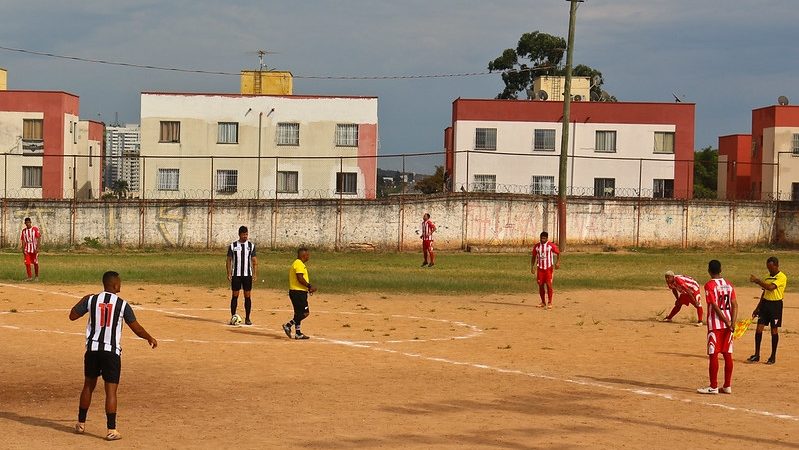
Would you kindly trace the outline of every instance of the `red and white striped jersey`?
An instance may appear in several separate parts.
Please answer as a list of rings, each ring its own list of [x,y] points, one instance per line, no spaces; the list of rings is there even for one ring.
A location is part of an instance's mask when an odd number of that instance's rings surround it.
[[[554,254],[560,255],[560,252],[556,244],[551,242],[541,243],[540,242],[534,246],[532,251],[532,255],[535,259],[538,269],[547,269],[554,266]]]
[[[700,287],[698,283],[692,278],[687,276],[681,275],[675,275],[672,283],[668,283],[668,288],[676,290],[680,294],[688,294],[692,296],[700,293]]]
[[[129,324],[136,321],[132,308],[127,302],[116,295],[108,292],[102,292],[95,295],[88,296],[77,305],[76,312],[81,316],[89,312],[86,333],[86,345],[87,351],[106,351],[121,354],[121,338],[123,321]]]
[[[24,246],[23,251],[26,253],[34,253],[38,251],[38,246],[41,235],[40,230],[34,226],[30,228],[23,228],[21,235],[21,241]]]
[[[719,308],[724,316],[728,321],[732,321],[732,315],[731,308],[732,302],[736,297],[734,287],[723,278],[714,278],[707,282],[704,286],[706,301],[708,305],[707,314],[707,324],[708,330],[722,330],[727,328],[722,317],[718,316],[711,304],[716,304]]]
[[[428,241],[433,241],[433,234],[436,230],[436,225],[429,219],[422,222],[421,229],[421,239]]]

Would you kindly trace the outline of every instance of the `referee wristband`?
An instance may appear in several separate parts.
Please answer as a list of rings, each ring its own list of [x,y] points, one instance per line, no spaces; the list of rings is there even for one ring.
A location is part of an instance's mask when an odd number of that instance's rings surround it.
[[[309,290],[313,287],[312,286],[311,284],[307,284],[306,288],[307,287]]]

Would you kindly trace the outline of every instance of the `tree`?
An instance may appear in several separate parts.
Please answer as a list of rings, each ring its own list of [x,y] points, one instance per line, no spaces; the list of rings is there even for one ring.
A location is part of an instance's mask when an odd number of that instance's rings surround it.
[[[125,198],[129,190],[128,182],[125,180],[115,180],[112,185],[112,189],[115,196],[119,199]]]
[[[716,198],[718,169],[718,150],[713,149],[709,146],[695,152],[694,159],[694,198]]]
[[[415,188],[425,194],[431,194],[443,191],[444,181],[444,170],[443,166],[437,166],[434,174],[423,179],[415,183]]]
[[[501,99],[517,99],[519,94],[532,88],[533,82],[537,77],[545,75],[565,76],[565,68],[561,65],[567,45],[564,38],[534,31],[522,35],[515,50],[510,48],[503,51],[502,55],[488,64],[489,71],[503,71],[502,78],[505,85],[505,89],[496,96]],[[576,65],[573,70],[573,75],[590,77],[597,82],[592,84],[592,97],[609,101],[616,101],[614,97],[601,89],[604,82],[601,72],[586,65]]]

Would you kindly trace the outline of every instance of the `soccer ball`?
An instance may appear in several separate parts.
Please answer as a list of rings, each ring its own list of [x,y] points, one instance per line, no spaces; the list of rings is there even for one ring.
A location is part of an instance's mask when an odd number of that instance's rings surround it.
[[[243,319],[238,314],[234,314],[231,318],[229,322],[230,325],[237,326],[242,324],[243,323]]]

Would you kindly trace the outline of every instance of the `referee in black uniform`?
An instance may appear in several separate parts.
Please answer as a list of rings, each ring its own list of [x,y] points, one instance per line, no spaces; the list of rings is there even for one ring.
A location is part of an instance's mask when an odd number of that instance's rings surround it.
[[[231,243],[228,249],[226,266],[228,279],[231,283],[231,287],[232,295],[230,305],[231,316],[236,314],[238,302],[238,295],[240,290],[244,289],[245,325],[253,325],[250,317],[251,311],[251,295],[253,279],[257,279],[257,262],[255,245],[248,240],[248,228],[245,226],[240,226],[238,231],[239,239]]]

